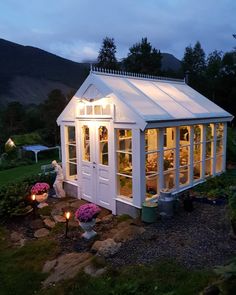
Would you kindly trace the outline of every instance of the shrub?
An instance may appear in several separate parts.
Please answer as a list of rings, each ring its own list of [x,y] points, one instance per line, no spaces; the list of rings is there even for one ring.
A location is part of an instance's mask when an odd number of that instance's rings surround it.
[[[18,208],[20,206],[22,206],[22,202],[27,206],[31,200],[30,199],[30,190],[33,185],[38,182],[47,182],[51,186],[55,178],[51,175],[33,175],[35,176],[25,178],[25,179],[19,182],[15,183],[11,183],[1,187],[0,190],[0,218],[2,218],[11,217]]]
[[[230,195],[229,198],[229,204],[230,216],[231,220],[236,221],[236,193],[234,193]]]

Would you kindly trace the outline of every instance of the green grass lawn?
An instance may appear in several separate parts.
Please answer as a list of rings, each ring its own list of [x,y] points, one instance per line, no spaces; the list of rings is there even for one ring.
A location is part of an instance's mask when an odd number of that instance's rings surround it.
[[[0,186],[3,185],[13,182],[19,181],[26,177],[40,173],[40,169],[41,165],[50,164],[51,162],[51,160],[42,160],[35,164],[27,165],[0,171]]]

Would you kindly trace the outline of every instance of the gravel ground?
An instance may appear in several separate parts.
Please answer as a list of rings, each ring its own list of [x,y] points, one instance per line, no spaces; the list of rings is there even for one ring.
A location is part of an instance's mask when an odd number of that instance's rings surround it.
[[[129,241],[122,245],[119,252],[111,258],[109,258],[109,262],[115,267],[131,264],[144,264],[156,261],[164,258],[173,259],[189,268],[206,268],[222,264],[228,261],[232,256],[236,254],[236,241],[229,238],[230,226],[227,216],[227,206],[216,206],[198,203],[194,203],[194,212],[188,213],[181,209],[179,213],[170,219],[160,220],[154,224],[144,225],[146,232],[134,240]]]

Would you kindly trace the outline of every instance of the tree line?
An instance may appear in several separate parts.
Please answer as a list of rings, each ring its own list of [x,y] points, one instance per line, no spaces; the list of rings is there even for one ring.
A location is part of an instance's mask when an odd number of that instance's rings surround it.
[[[188,76],[188,84],[195,89],[231,113],[236,115],[236,105],[235,101],[236,95],[236,50],[235,48],[230,51],[225,53],[215,50],[207,56],[198,40],[194,46],[189,45],[185,49],[181,63],[181,68],[177,73],[171,70],[165,71],[162,70],[162,55],[160,50],[153,47],[147,38],[142,38],[141,41],[131,46],[127,56],[120,61],[117,60],[116,53],[116,46],[113,38],[107,37],[103,39],[101,47],[99,51],[97,66],[104,68],[154,75],[182,78],[186,75]],[[49,93],[47,100],[38,106],[34,105],[24,106],[18,102],[12,102],[0,110],[0,126],[1,130],[0,143],[0,147],[1,151],[6,140],[13,135],[27,133],[37,131],[45,144],[50,145],[58,144],[60,140],[59,129],[56,123],[57,118],[72,97],[74,93],[65,95],[60,90],[56,89]]]

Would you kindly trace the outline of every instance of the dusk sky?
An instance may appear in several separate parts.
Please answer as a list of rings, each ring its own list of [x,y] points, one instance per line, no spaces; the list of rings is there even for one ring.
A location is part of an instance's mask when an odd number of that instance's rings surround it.
[[[84,60],[96,59],[102,40],[106,36],[114,38],[117,46],[117,57],[121,58],[127,55],[129,47],[140,41],[142,37],[147,37],[153,46],[164,52],[170,53],[182,60],[185,47],[191,44],[194,45],[198,39],[201,43],[203,48],[207,54],[214,50],[231,51],[236,45],[236,41],[231,35],[236,32],[236,0],[230,0],[120,0],[114,1],[108,0],[17,0],[0,0],[0,26],[1,38],[24,45],[35,46],[69,59],[80,62]]]

